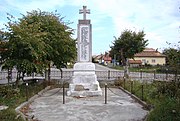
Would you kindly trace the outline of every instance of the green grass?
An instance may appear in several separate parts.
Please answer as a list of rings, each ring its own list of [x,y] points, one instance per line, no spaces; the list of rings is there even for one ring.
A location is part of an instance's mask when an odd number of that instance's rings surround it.
[[[141,99],[146,102],[153,107],[154,107],[153,109],[148,116],[147,121],[180,121],[180,98],[178,95],[177,96],[179,87],[176,87],[172,88],[172,85],[174,84],[171,84],[164,82],[153,83],[149,84],[145,83],[143,84],[138,81],[125,81],[125,83],[124,84],[124,80],[120,80],[116,82],[115,85],[120,86],[121,86]],[[178,88],[176,92],[174,88]],[[176,94],[172,95],[172,91]],[[143,91],[142,89],[143,87]]]
[[[9,108],[5,110],[0,111],[0,121],[23,121],[23,119],[19,116],[18,115],[15,111],[15,108],[19,106],[22,103],[26,101],[26,88],[27,88],[24,83],[17,88],[12,87],[14,86],[2,86],[1,84],[0,89],[0,105],[4,105],[9,106]],[[44,88],[44,86],[43,84],[31,83],[30,85],[29,83],[28,90],[28,97],[31,97]]]
[[[159,71],[160,67],[156,66],[153,66],[149,67],[129,67],[129,71],[132,72],[142,72],[140,71],[148,73],[152,73],[156,72],[156,74],[158,69]],[[121,66],[116,66],[111,68],[119,70],[123,70],[125,69]]]

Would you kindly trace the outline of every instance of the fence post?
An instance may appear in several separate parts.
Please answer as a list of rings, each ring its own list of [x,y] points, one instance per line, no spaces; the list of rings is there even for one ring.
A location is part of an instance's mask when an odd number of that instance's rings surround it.
[[[105,104],[107,104],[107,82],[105,85]]]
[[[64,105],[65,103],[65,86],[64,85],[65,85],[63,81],[63,103]]]
[[[156,70],[154,68],[154,79],[156,79]]]
[[[144,100],[144,96],[143,98],[144,94],[144,84],[142,82],[142,94],[141,92],[142,96],[141,94],[141,99]]]
[[[123,82],[124,80],[124,90],[125,88],[125,78],[127,77],[122,77],[124,78]]]
[[[131,79],[131,93],[133,93],[133,81]]]
[[[140,79],[142,79],[142,69],[140,69]]]
[[[61,80],[63,77],[63,71],[61,69]]]
[[[110,79],[110,70],[108,70],[108,79]]]
[[[28,101],[28,85],[27,81],[25,85],[26,89],[26,101]]]
[[[168,80],[168,69],[166,69],[166,80]]]

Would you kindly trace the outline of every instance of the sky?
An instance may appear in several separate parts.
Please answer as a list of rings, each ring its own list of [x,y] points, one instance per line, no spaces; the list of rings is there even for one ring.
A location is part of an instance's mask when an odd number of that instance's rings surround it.
[[[3,28],[6,23],[8,22],[7,17],[7,12],[17,18],[21,18],[23,13],[25,16],[27,12],[31,12],[32,10],[36,10],[40,9],[42,11],[52,12],[57,11],[62,17],[66,17],[62,21],[69,22],[73,22],[69,26],[74,29],[74,33],[73,38],[77,38],[77,28],[78,20],[83,18],[83,15],[78,13],[80,8],[81,10],[83,5],[87,6],[91,13],[87,15],[87,19],[91,19],[92,29],[92,50],[93,55],[103,54],[105,51],[109,51],[113,41],[114,41],[114,37],[118,38],[124,30],[129,29],[136,32],[144,30],[145,34],[145,39],[148,39],[148,43],[149,43],[147,47],[157,49],[161,52],[164,49],[169,47],[167,43],[177,44],[180,40],[180,8],[179,10],[180,4],[180,0],[0,0],[0,28]]]

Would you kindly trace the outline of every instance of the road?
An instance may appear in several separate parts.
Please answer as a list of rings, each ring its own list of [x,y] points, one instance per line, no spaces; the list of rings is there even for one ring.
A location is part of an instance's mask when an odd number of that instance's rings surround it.
[[[95,64],[95,67],[96,71],[109,71],[107,70],[114,71],[119,71],[115,69],[114,69],[104,66],[97,64]],[[123,71],[122,70],[122,72],[123,72]]]

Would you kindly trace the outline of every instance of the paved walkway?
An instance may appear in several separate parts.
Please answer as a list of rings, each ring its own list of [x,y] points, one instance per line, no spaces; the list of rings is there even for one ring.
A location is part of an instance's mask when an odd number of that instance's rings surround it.
[[[142,121],[145,116],[147,115],[148,111],[144,110],[141,105],[137,103],[129,96],[125,93],[118,89],[113,88],[109,89],[108,90],[108,101],[106,105],[104,102],[104,95],[103,96],[93,97],[80,98],[70,97],[66,97],[66,104],[62,104],[62,89],[57,88],[47,92],[42,96],[34,100],[34,102],[30,105],[30,109],[31,109],[28,114],[29,116],[33,116],[35,117],[32,119],[36,119],[42,121]],[[104,88],[103,90],[102,88],[103,92],[104,93]]]

